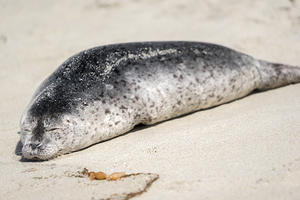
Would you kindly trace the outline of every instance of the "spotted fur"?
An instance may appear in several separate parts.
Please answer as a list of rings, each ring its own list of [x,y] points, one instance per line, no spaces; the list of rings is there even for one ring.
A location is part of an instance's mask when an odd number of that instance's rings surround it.
[[[254,90],[264,90],[300,81],[300,72],[299,68],[265,62],[228,48],[212,44],[193,42],[145,42],[143,43],[131,43],[101,46],[81,52],[68,59],[51,75],[45,80],[34,95],[32,100],[21,119],[21,141],[23,145],[22,153],[24,158],[47,160],[61,154],[67,153],[84,148],[92,144],[118,136],[130,130],[137,124],[152,124],[191,112],[218,105],[246,96]]]

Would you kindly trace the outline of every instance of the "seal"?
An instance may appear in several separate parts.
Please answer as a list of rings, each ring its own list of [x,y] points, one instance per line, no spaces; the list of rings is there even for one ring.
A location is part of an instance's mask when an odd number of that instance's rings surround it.
[[[69,58],[51,75],[43,82],[36,92],[21,118],[20,126],[22,149],[22,156],[27,159],[47,160],[63,154],[82,149],[96,143],[124,134],[138,124],[149,125],[192,112],[229,102],[247,95],[256,90],[260,91],[274,88],[289,84],[300,82],[300,68],[281,64],[275,64],[261,60],[222,46],[206,43],[179,41],[175,42],[151,42],[129,43],[102,46],[89,49],[81,52]]]

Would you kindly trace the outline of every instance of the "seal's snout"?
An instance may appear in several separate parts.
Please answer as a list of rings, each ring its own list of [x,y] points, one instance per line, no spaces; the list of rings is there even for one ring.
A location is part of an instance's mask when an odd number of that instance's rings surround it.
[[[37,146],[39,145],[33,144],[27,144],[23,146],[22,151],[22,157],[26,158],[27,159],[38,159],[38,151]]]
[[[34,160],[47,160],[52,158],[55,157],[58,151],[55,145],[46,144],[40,143],[28,143],[30,144],[25,144],[22,149],[22,157],[27,159]]]
[[[53,117],[48,117],[44,116],[39,118],[33,117],[30,113],[26,113],[21,121],[20,142],[22,143],[21,152],[19,149],[20,154],[23,158],[31,160],[48,160],[57,156],[59,149],[58,145],[57,140],[60,136],[61,132],[59,128],[53,128],[49,125],[58,126],[59,121],[53,120]]]

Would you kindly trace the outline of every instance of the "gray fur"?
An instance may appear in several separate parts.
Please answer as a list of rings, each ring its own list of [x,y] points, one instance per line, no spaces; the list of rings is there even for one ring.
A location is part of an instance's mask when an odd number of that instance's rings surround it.
[[[277,87],[292,83],[300,82],[300,69],[258,60],[228,48],[212,44],[193,42],[145,42],[143,43],[132,43],[101,46],[84,51],[68,59],[40,86],[22,117],[21,122],[21,141],[23,145],[22,154],[24,158],[46,160],[67,153],[84,148],[95,143],[115,137],[128,131],[138,124],[152,124],[188,113],[218,105],[246,96],[254,90],[263,90]]]

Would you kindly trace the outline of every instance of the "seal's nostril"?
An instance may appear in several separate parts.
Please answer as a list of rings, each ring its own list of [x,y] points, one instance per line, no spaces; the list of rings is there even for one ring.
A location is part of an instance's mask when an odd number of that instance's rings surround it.
[[[30,144],[31,149],[34,150],[36,149],[38,145],[36,144]]]

